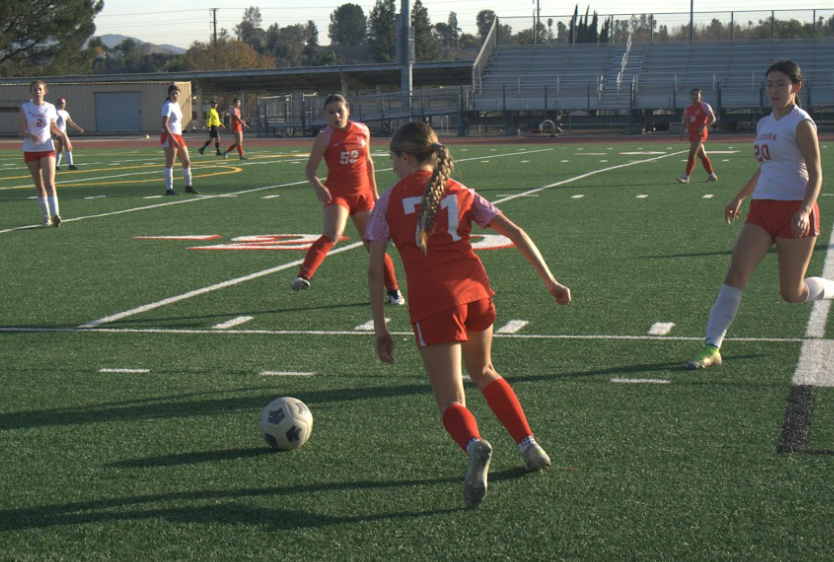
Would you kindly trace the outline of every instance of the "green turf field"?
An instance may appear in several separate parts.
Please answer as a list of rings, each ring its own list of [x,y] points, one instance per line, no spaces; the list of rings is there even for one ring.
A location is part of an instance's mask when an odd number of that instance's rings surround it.
[[[726,364],[707,373],[681,370],[698,350],[711,306],[722,282],[741,221],[729,228],[722,220],[724,206],[756,169],[748,142],[722,143],[708,144],[720,183],[707,184],[699,163],[690,186],[674,183],[684,169],[684,144],[453,145],[457,178],[492,201],[534,238],[560,281],[571,287],[574,303],[557,308],[534,271],[514,248],[480,251],[496,293],[497,330],[516,320],[520,331],[495,335],[494,363],[518,393],[534,430],[555,463],[547,473],[525,475],[517,450],[471,383],[468,404],[495,450],[488,497],[481,510],[464,509],[460,486],[466,459],[442,428],[403,307],[387,309],[396,338],[395,366],[374,359],[366,281],[366,255],[351,224],[304,294],[288,289],[305,250],[283,248],[292,235],[320,235],[321,210],[303,174],[309,143],[290,148],[250,148],[247,162],[193,154],[196,197],[163,198],[161,150],[77,149],[78,172],[58,172],[62,227],[45,229],[19,150],[0,151],[0,366],[0,561],[462,560],[753,560],[823,560],[831,556],[834,527],[834,392],[829,362],[816,383],[793,384],[794,374],[811,357],[834,358],[832,317],[824,310],[780,301],[775,254],[768,256],[753,278],[723,350]],[[286,395],[303,399],[315,416],[314,434],[304,447],[291,453],[271,452],[258,434],[259,412],[274,398]],[[809,274],[822,274],[834,222],[834,197],[829,186],[819,200],[824,224]],[[382,147],[375,158],[380,191],[396,180]],[[663,336],[648,333],[658,323],[674,324]],[[831,149],[823,142],[823,169],[829,169]],[[152,237],[218,237],[204,240]],[[175,188],[183,187],[177,166]]]

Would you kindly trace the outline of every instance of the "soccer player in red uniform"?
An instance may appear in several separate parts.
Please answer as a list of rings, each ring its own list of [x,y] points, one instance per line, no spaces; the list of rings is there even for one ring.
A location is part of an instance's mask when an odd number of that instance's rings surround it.
[[[228,153],[237,148],[240,160],[248,160],[243,154],[243,128],[249,128],[249,126],[242,118],[240,109],[241,103],[238,98],[234,98],[233,105],[230,109],[230,118],[231,122],[230,127],[235,138],[235,142],[221,154],[227,159]]]
[[[478,507],[485,497],[492,446],[480,437],[476,420],[466,405],[462,378],[461,359],[465,364],[467,373],[482,392],[489,406],[517,444],[527,471],[549,468],[551,461],[543,448],[536,442],[523,410],[512,388],[492,366],[491,349],[495,311],[487,275],[470,242],[472,223],[491,228],[510,239],[533,266],[558,304],[570,304],[570,289],[556,281],[536,246],[526,233],[507,218],[491,203],[470,189],[451,179],[452,159],[446,146],[440,144],[434,131],[423,122],[411,122],[400,128],[391,140],[390,149],[395,173],[402,179],[381,197],[371,216],[365,236],[370,242],[369,289],[372,296],[381,291],[386,247],[393,240],[403,260],[409,293],[409,311],[417,344],[445,427],[452,438],[470,457],[464,483],[464,502],[471,507]],[[376,353],[382,362],[393,363],[393,340],[387,328],[383,306],[372,298]]]
[[[708,174],[707,182],[717,181],[717,176],[714,172],[712,165],[704,149],[704,144],[708,137],[708,128],[716,122],[716,117],[710,105],[705,102],[701,101],[701,89],[695,88],[690,93],[692,103],[685,108],[682,119],[681,140],[688,131],[690,146],[685,175],[676,179],[680,183],[689,183],[691,174],[695,165],[695,156],[699,158]]]
[[[363,123],[349,121],[349,104],[342,95],[332,95],[325,98],[324,109],[328,126],[321,131],[315,139],[306,169],[306,175],[324,209],[324,233],[309,249],[298,275],[292,283],[291,288],[296,291],[309,289],[310,280],[329,252],[341,237],[346,226],[348,215],[352,218],[360,237],[364,237],[365,230],[371,211],[379,197],[376,183],[374,167],[370,152],[370,132]],[[384,260],[385,285],[388,304],[403,305],[405,300],[398,288],[393,263],[386,253]],[[327,165],[329,175],[323,184],[317,175],[317,169],[323,157]]]

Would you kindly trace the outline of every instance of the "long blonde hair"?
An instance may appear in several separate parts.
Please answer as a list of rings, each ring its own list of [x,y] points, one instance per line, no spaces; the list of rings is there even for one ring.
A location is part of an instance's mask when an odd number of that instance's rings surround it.
[[[431,163],[433,167],[433,172],[424,192],[418,217],[419,237],[420,247],[424,254],[427,252],[428,239],[434,228],[437,213],[440,206],[446,183],[450,177],[453,170],[453,159],[447,147],[439,142],[437,135],[431,127],[421,122],[409,122],[398,129],[392,138],[390,145],[391,152],[397,155],[408,154],[416,158],[420,165]]]

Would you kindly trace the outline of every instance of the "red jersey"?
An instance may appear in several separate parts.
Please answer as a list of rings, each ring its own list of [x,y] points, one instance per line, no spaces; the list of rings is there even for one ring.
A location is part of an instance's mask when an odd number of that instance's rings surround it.
[[[684,114],[688,123],[688,133],[690,137],[698,138],[708,131],[705,126],[703,132],[699,131],[702,126],[709,122],[710,118],[714,116],[714,112],[710,105],[702,101],[697,104],[690,104],[685,109]]]
[[[347,127],[341,130],[328,126],[320,132],[325,138],[327,145],[324,156],[328,169],[327,179],[324,183],[333,195],[353,195],[367,192],[372,189],[368,173],[368,162],[367,158],[370,133],[367,127],[363,123],[349,121]]]
[[[243,132],[243,127],[242,123],[240,119],[240,110],[235,107],[230,108],[231,132]]]
[[[401,180],[382,195],[375,206],[365,232],[365,239],[386,242],[393,239],[402,259],[406,274],[410,316],[412,324],[445,310],[464,304],[491,297],[494,293],[491,288],[483,265],[472,249],[470,238],[473,221],[484,229],[500,211],[491,203],[470,189],[453,180],[448,180],[436,217],[434,229],[428,240],[427,253],[423,254],[419,245],[417,223],[422,197],[431,176],[431,171],[418,171]]]

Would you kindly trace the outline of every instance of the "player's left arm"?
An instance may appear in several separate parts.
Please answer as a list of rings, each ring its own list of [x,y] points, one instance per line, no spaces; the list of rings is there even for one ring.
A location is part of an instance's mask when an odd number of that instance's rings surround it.
[[[706,125],[707,129],[711,127],[717,122],[717,118],[712,108],[708,103],[706,106],[708,109],[708,119]]]
[[[366,134],[365,157],[366,157],[368,178],[375,201],[379,199],[378,187],[375,176],[375,166],[371,154],[370,131]]]
[[[83,134],[85,130],[78,125],[70,118],[67,119],[67,124],[71,126],[77,131],[81,134]]]
[[[384,261],[387,243],[376,240],[370,240],[368,274],[368,281],[375,335],[375,350],[380,361],[387,363],[394,363],[393,350],[394,345],[393,339],[387,327],[384,308],[384,302],[381,296],[385,294],[384,279]]]
[[[818,137],[816,129],[810,120],[803,120],[797,125],[796,136],[799,147],[808,172],[808,180],[801,207],[793,217],[791,225],[793,233],[797,237],[804,236],[811,229],[810,216],[821,190],[822,182],[822,176],[821,161]]]

